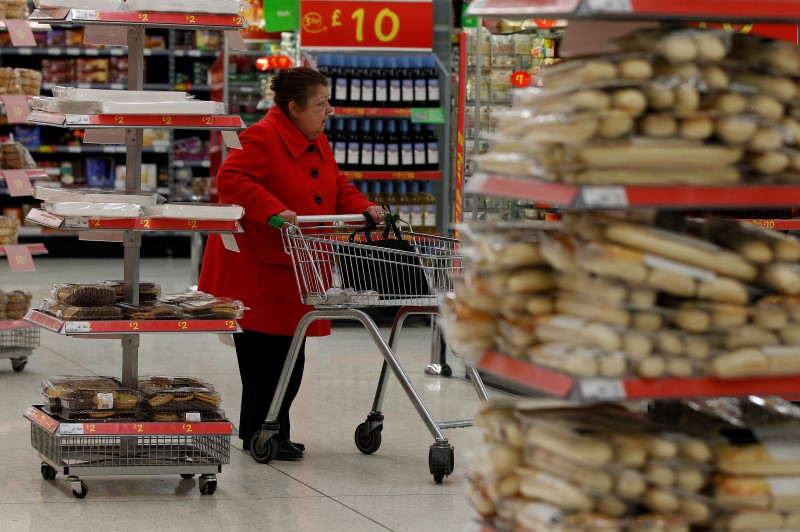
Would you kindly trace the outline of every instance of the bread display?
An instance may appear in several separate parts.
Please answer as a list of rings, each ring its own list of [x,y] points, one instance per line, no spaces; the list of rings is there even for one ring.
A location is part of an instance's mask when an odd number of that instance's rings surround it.
[[[144,302],[155,301],[161,293],[161,287],[157,283],[144,281],[139,281],[139,301]],[[116,302],[122,302],[124,299],[124,285],[123,281],[117,280],[110,280],[99,283],[99,284],[105,287],[110,287],[114,289],[115,293]]]
[[[800,168],[791,162],[797,158],[795,105],[798,97],[797,50],[786,43],[748,35],[735,35],[721,31],[661,27],[639,29],[616,40],[618,52],[566,58],[542,71],[540,86],[516,92],[511,111],[497,113],[497,135],[486,154],[475,158],[481,170],[569,183],[602,185],[691,184],[717,185],[743,182],[794,181]]]
[[[215,391],[213,386],[199,379],[191,377],[175,377],[153,376],[139,379],[137,387],[143,398],[143,412],[146,417],[155,421],[208,421],[224,419],[225,413],[220,409],[221,401],[221,395]]]
[[[139,320],[177,319],[183,318],[184,314],[179,306],[164,303],[156,301],[150,301],[136,305],[125,303],[117,303],[115,306],[120,309],[123,319]]]
[[[18,232],[20,224],[19,220],[15,217],[7,216],[0,216],[0,245],[13,245],[17,243]]]
[[[92,376],[53,376],[43,381],[40,386],[41,393],[44,401],[44,405],[49,413],[56,414],[60,413],[62,405],[61,398],[68,397],[80,390],[91,390],[95,389],[104,390],[115,390],[121,387],[121,382],[117,379],[112,377]]]
[[[114,287],[101,284],[83,284],[61,283],[53,286],[51,293],[53,297],[56,301],[65,305],[77,307],[98,307],[111,305],[116,302],[116,292]]]

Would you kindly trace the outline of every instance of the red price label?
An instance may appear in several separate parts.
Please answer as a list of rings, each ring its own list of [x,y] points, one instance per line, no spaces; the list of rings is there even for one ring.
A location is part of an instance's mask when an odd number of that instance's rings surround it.
[[[302,0],[301,5],[301,41],[304,47],[315,48],[354,48],[422,50],[431,50],[433,45],[433,1],[392,2],[321,0]]]
[[[751,23],[746,24],[740,23],[705,22],[698,22],[689,24],[704,29],[720,29],[731,32],[743,34],[755,34],[789,42],[793,44],[798,44],[798,24],[792,24]]]
[[[293,61],[289,57],[282,55],[277,55],[260,58],[256,61],[256,66],[259,70],[264,71],[278,69],[287,69],[293,67]]]
[[[523,71],[518,71],[511,74],[510,80],[513,86],[518,87],[529,87],[531,83],[531,79],[532,77],[530,73]]]
[[[534,19],[534,22],[538,28],[547,29],[551,28],[555,25],[555,20],[551,19]]]
[[[8,259],[11,272],[35,271],[35,267],[33,261],[30,251],[27,246],[21,245],[8,245],[3,247]]]
[[[26,170],[22,169],[7,169],[2,171],[8,190],[10,196],[28,196],[32,195],[32,186]]]

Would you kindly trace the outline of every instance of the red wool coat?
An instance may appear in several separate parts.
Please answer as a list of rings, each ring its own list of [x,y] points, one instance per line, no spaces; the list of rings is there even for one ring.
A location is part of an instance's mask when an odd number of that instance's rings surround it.
[[[217,296],[231,297],[240,300],[248,307],[240,324],[244,329],[273,334],[292,336],[302,316],[313,308],[301,304],[291,258],[284,250],[280,231],[268,225],[268,218],[288,209],[300,215],[360,214],[373,205],[339,172],[327,139],[321,134],[313,143],[307,140],[278,107],[274,105],[264,118],[240,134],[242,150],[231,150],[219,171],[216,178],[220,204],[238,204],[246,210],[241,223],[244,232],[235,234],[240,253],[225,249],[218,234],[209,234],[199,281],[199,289]],[[329,321],[316,321],[308,330],[308,336],[322,336],[330,333]]]

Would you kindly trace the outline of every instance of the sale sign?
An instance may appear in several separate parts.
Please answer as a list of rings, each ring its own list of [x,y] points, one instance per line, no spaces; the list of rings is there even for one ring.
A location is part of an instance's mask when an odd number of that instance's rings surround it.
[[[431,51],[433,44],[433,1],[395,1],[369,0],[351,1],[329,0],[301,0],[301,41],[304,48],[327,49],[384,49],[418,51]]]

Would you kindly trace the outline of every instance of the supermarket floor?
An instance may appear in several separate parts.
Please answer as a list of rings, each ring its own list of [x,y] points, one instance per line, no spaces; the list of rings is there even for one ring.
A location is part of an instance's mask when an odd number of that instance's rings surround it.
[[[361,326],[342,325],[329,338],[309,340],[304,381],[293,409],[293,439],[307,445],[303,461],[259,464],[241,450],[241,440],[233,437],[230,464],[223,467],[214,496],[200,496],[196,477],[123,475],[108,477],[84,477],[90,491],[85,499],[76,499],[60,473],[54,482],[41,479],[39,458],[30,443],[30,423],[21,416],[29,404],[41,403],[39,384],[49,376],[60,374],[121,374],[121,349],[119,340],[63,337],[42,329],[41,344],[22,373],[13,372],[9,361],[0,359],[0,491],[0,530],[158,530],[373,531],[462,531],[472,516],[465,494],[470,452],[480,440],[476,428],[448,430],[446,434],[455,448],[455,472],[441,484],[435,484],[428,470],[428,449],[433,440],[399,385],[391,381],[384,404],[385,424],[380,448],[374,455],[364,455],[354,447],[353,432],[368,414],[382,359]],[[203,334],[142,336],[139,354],[139,374],[194,375],[213,383],[223,396],[223,407],[235,425],[238,421],[240,383],[234,350],[222,344],[216,336]],[[458,360],[450,358],[455,376],[447,379],[422,374],[430,355],[430,329],[421,321],[410,321],[400,340],[399,357],[428,408],[438,420],[467,419],[479,402]],[[0,264],[0,289],[28,289],[39,302],[55,282],[89,282],[123,277],[121,259],[60,259],[36,258],[37,272],[10,274],[5,264]],[[190,283],[189,259],[143,259],[140,279],[159,282],[165,292],[183,292]]]

